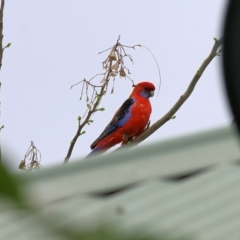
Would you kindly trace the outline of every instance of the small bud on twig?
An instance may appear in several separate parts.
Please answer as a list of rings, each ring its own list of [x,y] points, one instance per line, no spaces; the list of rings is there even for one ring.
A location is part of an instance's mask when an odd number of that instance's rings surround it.
[[[96,110],[98,111],[105,111],[105,108],[103,107],[98,109]]]

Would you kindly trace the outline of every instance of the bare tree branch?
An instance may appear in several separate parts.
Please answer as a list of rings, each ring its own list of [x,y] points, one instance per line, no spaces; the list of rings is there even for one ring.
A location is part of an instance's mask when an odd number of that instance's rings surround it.
[[[1,71],[2,64],[3,52],[4,50],[2,40],[3,42],[3,14],[4,10],[5,0],[1,0],[0,16],[0,69]],[[0,165],[2,161],[2,159],[1,144],[0,146]],[[0,82],[0,90],[1,88],[1,80]],[[0,130],[4,127],[2,126]]]
[[[214,38],[215,42],[209,55],[203,62],[199,68],[199,69],[191,81],[187,89],[183,95],[181,95],[179,99],[167,113],[160,119],[156,122],[139,136],[131,142],[132,143],[128,145],[128,147],[132,147],[138,144],[143,141],[151,135],[161,127],[173,117],[174,115],[189,97],[192,93],[197,83],[201,77],[203,73],[215,56],[218,56],[221,50],[218,50],[223,41],[222,37],[219,41],[218,39]],[[122,148],[125,146],[124,145],[117,149],[117,150]]]
[[[3,47],[3,42],[2,44],[3,38],[3,14],[5,2],[5,0],[1,0],[1,4],[0,15],[0,71],[2,66],[3,50],[4,50]]]

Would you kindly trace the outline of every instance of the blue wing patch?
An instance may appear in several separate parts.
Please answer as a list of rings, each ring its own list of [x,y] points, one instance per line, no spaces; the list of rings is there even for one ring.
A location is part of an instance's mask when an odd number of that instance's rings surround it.
[[[116,113],[111,121],[100,135],[91,145],[91,149],[93,149],[98,143],[101,140],[115,131],[119,128],[125,125],[129,120],[131,116],[131,110],[136,100],[133,98],[129,98],[124,102],[120,108]]]

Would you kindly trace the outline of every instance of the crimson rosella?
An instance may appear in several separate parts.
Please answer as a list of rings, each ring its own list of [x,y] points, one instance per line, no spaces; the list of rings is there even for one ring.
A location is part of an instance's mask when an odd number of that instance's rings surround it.
[[[139,136],[146,128],[149,122],[150,117],[152,110],[150,100],[148,99],[154,95],[155,86],[150,82],[141,82],[134,86],[134,88],[130,96],[122,105],[117,111],[113,117],[113,118],[100,135],[91,145],[92,152],[89,155],[93,153],[105,152],[105,151],[119,143],[125,144],[129,141]]]

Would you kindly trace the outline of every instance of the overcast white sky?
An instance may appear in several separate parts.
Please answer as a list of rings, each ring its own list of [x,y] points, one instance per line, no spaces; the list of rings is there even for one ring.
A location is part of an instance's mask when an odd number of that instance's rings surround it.
[[[69,144],[77,129],[77,116],[83,114],[86,105],[84,101],[79,101],[80,86],[70,90],[71,85],[85,78],[89,79],[94,75],[101,72],[101,63],[107,55],[97,55],[98,52],[112,46],[116,41],[117,37],[121,34],[121,43],[127,45],[142,44],[151,49],[157,59],[161,69],[162,83],[160,95],[151,99],[153,108],[151,119],[152,123],[166,113],[184,91],[203,60],[207,57],[213,44],[213,37],[221,37],[222,24],[226,6],[225,0],[185,0],[181,1],[173,0],[166,1],[162,0],[149,1],[145,0],[95,1],[24,0],[22,1],[6,1],[4,20],[4,43],[12,42],[12,46],[4,52],[3,68],[1,74],[2,87],[1,92],[1,100],[2,106],[1,121],[5,126],[1,134],[2,149],[13,157],[11,165],[16,168],[29,146],[31,139],[42,153],[42,165],[46,166],[61,163],[66,155]],[[148,145],[152,142],[226,125],[230,123],[230,117],[222,86],[221,58],[216,58],[205,71],[193,94],[179,111],[176,119],[169,122],[143,143]],[[131,83],[122,79],[117,79],[114,95],[108,94],[100,106],[107,110],[94,115],[94,124],[85,129],[87,133],[79,138],[72,155],[72,161],[89,153],[89,147],[110,120],[117,109],[128,96],[132,90]],[[140,49],[129,52],[135,60],[135,65],[128,64],[135,82],[152,81],[157,87],[159,82],[157,68],[153,59],[146,50]],[[100,83],[98,78],[95,83]]]

